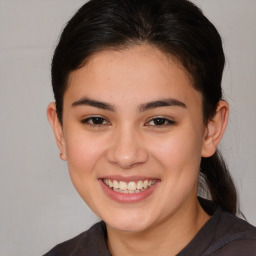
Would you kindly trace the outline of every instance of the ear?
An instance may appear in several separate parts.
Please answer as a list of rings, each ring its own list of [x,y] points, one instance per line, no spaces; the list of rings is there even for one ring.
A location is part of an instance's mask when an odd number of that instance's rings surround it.
[[[213,118],[209,120],[205,130],[205,132],[202,150],[201,155],[203,157],[208,157],[212,156],[215,152],[220,141],[223,135],[228,122],[229,109],[229,105],[226,101],[220,100],[217,106],[216,113]]]
[[[47,116],[50,124],[54,133],[56,142],[58,147],[60,151],[60,158],[63,160],[67,160],[66,157],[66,150],[65,143],[62,126],[58,118],[56,110],[56,104],[53,102],[49,104],[47,110]]]

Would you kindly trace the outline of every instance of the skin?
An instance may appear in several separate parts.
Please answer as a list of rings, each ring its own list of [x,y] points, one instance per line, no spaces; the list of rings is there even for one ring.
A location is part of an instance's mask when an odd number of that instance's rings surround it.
[[[191,80],[188,74],[174,58],[167,56],[157,49],[147,45],[141,45],[118,51],[110,50],[101,51],[90,58],[86,65],[70,74],[68,87],[64,95],[63,116],[63,126],[59,123],[56,113],[55,103],[51,103],[48,107],[47,113],[63,160],[67,160],[71,179],[77,191],[90,208],[102,219],[106,222],[108,233],[108,245],[112,255],[175,255],[187,245],[210,217],[201,207],[197,199],[198,178],[201,158],[213,155],[226,127],[228,116],[228,104],[221,100],[217,107],[216,115],[205,126],[203,122],[202,105],[202,95],[192,87]],[[129,203],[121,203],[109,198],[103,190],[98,179],[114,175],[126,178],[133,176],[150,177],[159,180],[151,194],[141,201]],[[169,98],[182,102],[184,106],[177,105],[153,107],[145,110],[140,106],[149,102],[162,100]],[[110,104],[113,109],[109,110],[85,104],[74,104],[84,98]],[[87,119],[96,116],[103,118],[101,124],[94,124],[95,119]],[[162,124],[155,122],[156,118],[161,118]]]

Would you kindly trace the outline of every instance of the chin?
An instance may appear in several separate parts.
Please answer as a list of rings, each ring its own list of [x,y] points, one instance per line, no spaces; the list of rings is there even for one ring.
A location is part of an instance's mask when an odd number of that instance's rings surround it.
[[[117,223],[113,223],[113,226],[112,223],[110,224],[107,223],[107,225],[112,226],[110,227],[116,230],[124,232],[139,233],[145,231],[147,228],[147,226],[141,225],[137,223],[133,223],[132,225],[127,225],[127,223],[124,224],[120,223],[122,224]]]
[[[106,221],[105,221],[107,225],[116,230],[117,230],[125,232],[136,232],[134,233],[142,232],[149,228],[152,224],[151,221],[142,217],[143,215],[138,218],[136,218],[131,216],[127,216],[118,218],[114,218],[106,219]]]

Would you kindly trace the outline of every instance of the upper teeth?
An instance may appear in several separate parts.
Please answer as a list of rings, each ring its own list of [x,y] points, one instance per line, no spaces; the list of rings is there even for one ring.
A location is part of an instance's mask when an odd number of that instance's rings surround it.
[[[154,180],[146,180],[142,181],[142,180],[135,182],[137,181],[124,182],[126,181],[120,181],[107,179],[103,179],[104,183],[109,187],[115,189],[113,190],[118,190],[130,192],[139,192],[148,188],[155,184],[157,182]]]

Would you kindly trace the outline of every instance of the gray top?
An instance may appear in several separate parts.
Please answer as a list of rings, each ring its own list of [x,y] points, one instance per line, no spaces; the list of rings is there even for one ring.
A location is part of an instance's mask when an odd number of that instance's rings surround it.
[[[207,213],[213,216],[206,222],[206,223],[194,238],[177,256],[252,256],[256,256],[256,228],[245,221],[233,215],[223,211],[220,207],[215,205],[213,202],[199,198],[200,203]],[[107,246],[107,232],[105,223],[102,221],[93,226],[87,231],[79,235],[72,239],[58,245],[45,255],[43,256],[111,256]]]

